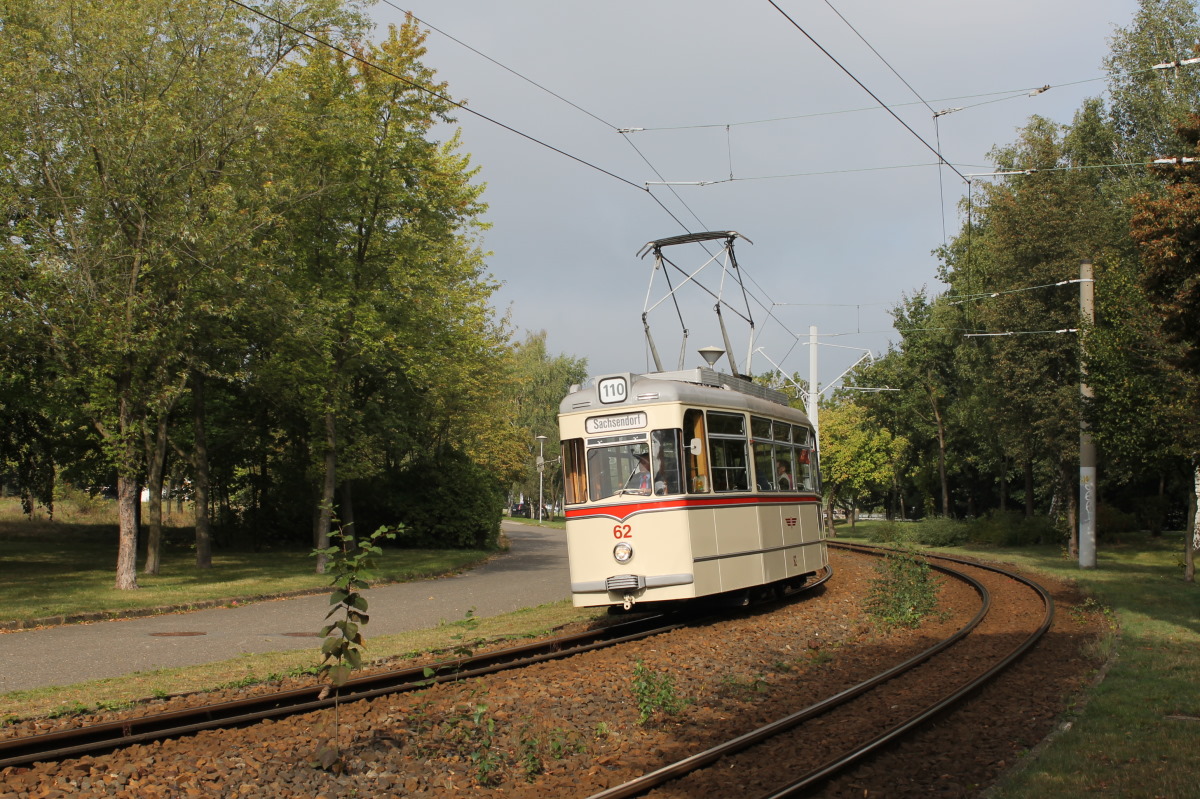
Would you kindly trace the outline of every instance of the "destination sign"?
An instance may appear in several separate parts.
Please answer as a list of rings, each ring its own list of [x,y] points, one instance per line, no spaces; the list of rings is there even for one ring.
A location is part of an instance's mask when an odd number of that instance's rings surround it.
[[[590,417],[585,421],[585,429],[588,434],[595,434],[634,429],[645,427],[647,423],[647,415],[643,412],[634,412],[632,413]]]

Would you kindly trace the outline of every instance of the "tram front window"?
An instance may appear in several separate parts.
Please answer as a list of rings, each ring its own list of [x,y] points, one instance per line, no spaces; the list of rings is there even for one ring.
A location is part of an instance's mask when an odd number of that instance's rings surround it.
[[[681,432],[677,430],[655,430],[650,439],[643,433],[635,438],[623,436],[601,440],[598,447],[595,440],[591,441],[587,453],[587,465],[590,500],[595,501],[614,496],[645,496],[678,493],[681,482],[679,457]]]
[[[590,497],[594,501],[617,495],[639,493],[641,489],[639,455],[645,456],[648,448],[645,442],[640,442],[589,448],[587,457],[590,488]],[[650,492],[647,486],[646,493]]]

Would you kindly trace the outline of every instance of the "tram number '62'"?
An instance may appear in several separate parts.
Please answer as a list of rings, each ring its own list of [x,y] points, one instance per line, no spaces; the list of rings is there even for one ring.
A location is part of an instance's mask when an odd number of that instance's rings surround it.
[[[618,524],[614,526],[613,531],[614,538],[619,539],[625,539],[632,538],[632,529],[630,525],[626,524]]]

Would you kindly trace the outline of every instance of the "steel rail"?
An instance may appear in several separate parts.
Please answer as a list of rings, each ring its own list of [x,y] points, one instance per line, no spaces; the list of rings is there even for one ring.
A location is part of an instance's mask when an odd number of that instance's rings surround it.
[[[972,577],[930,564],[933,568],[970,585],[980,595],[981,607],[973,618],[949,636],[909,659],[885,671],[810,706],[733,739],[642,776],[592,795],[588,799],[623,799],[642,795],[657,787],[711,764],[722,758],[742,751],[789,730],[806,721],[829,712],[835,708],[926,661],[959,641],[976,628],[986,615],[990,607],[990,594],[984,586]]]
[[[348,702],[417,689],[436,683],[484,675],[655,635],[685,626],[668,614],[657,614],[601,629],[452,660],[360,677],[348,681],[334,694],[322,697],[329,687],[320,684],[250,698],[18,738],[0,740],[0,768],[112,750],[126,746],[221,727],[231,727],[329,707],[338,702]]]
[[[1045,588],[1029,579],[1001,567],[952,556],[926,553],[926,556],[998,573],[1033,589],[1042,601],[1046,609],[1040,627],[985,672],[919,713],[889,729],[870,741],[843,756],[834,759],[792,782],[761,798],[763,799],[783,799],[800,795],[866,756],[909,732],[948,709],[989,682],[1031,648],[1049,629],[1053,621],[1055,609],[1053,599]],[[835,546],[855,551],[869,551],[871,547],[839,544]]]
[[[670,632],[709,616],[689,617],[680,611],[660,613],[600,629],[462,658],[350,679],[335,694],[325,685],[316,685],[239,700],[121,720],[0,741],[0,769],[111,751],[130,745],[183,736],[208,729],[236,727],[330,707],[339,702],[349,702],[419,689],[429,685],[487,675]],[[786,595],[786,599],[824,584],[833,573],[828,566],[821,577]]]

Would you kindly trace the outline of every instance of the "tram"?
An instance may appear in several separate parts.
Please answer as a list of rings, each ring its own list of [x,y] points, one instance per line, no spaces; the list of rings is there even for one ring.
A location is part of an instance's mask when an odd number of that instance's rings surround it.
[[[783,393],[740,377],[700,367],[688,371],[603,375],[573,389],[560,403],[559,421],[564,473],[566,529],[572,599],[576,607],[615,605],[628,611],[637,603],[658,603],[724,595],[740,604],[752,598],[800,586],[828,564],[814,429],[805,413],[790,407]]]

